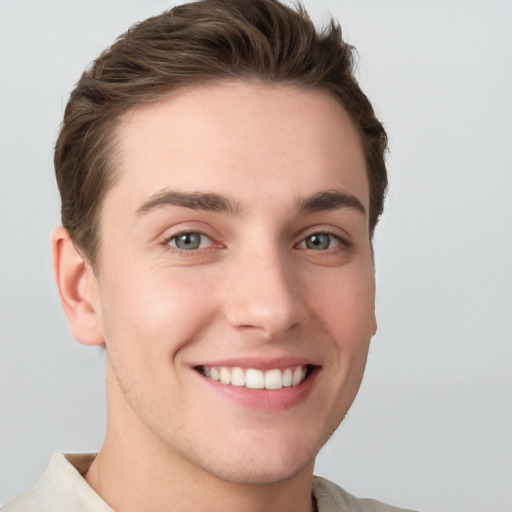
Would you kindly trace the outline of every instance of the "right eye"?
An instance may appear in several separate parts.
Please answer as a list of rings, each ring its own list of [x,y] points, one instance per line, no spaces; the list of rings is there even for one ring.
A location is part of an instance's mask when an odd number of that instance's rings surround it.
[[[169,239],[168,244],[169,245],[183,251],[194,251],[194,250],[206,248],[211,246],[213,242],[209,237],[203,234],[195,232],[187,232],[178,234]]]

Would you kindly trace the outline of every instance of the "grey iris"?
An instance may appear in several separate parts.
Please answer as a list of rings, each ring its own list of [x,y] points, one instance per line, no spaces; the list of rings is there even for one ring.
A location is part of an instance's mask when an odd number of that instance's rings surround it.
[[[319,250],[323,250],[329,248],[330,240],[330,235],[326,234],[315,234],[307,237],[306,241],[306,245],[308,249]]]
[[[197,233],[188,233],[177,236],[175,241],[176,245],[179,249],[186,250],[193,250],[199,248],[201,241],[201,235]]]

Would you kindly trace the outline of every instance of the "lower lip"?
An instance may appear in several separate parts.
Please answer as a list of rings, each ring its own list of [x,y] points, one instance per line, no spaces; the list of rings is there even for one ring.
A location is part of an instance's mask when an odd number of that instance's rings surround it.
[[[206,377],[194,370],[204,383],[210,386],[212,390],[230,401],[242,406],[255,410],[268,412],[285,410],[298,405],[306,400],[311,391],[317,376],[319,368],[315,368],[305,380],[296,386],[284,387],[278,390],[252,389],[240,386],[227,385]]]

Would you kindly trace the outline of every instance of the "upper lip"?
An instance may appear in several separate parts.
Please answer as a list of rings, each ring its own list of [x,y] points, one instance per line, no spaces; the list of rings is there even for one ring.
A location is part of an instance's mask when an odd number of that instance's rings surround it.
[[[279,369],[284,369],[292,367],[310,365],[319,366],[309,358],[293,356],[284,356],[273,358],[251,357],[244,356],[246,357],[240,357],[210,360],[193,364],[191,365],[194,367],[232,367],[249,368],[262,370]]]

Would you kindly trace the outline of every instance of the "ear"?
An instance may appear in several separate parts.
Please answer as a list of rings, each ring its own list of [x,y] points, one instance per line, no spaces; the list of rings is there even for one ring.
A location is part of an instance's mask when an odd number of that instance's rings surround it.
[[[62,306],[67,317],[74,338],[79,342],[85,345],[104,345],[104,338],[100,327],[101,313],[97,279],[89,263],[77,250],[66,229],[61,226],[52,231],[52,246],[53,268]]]

